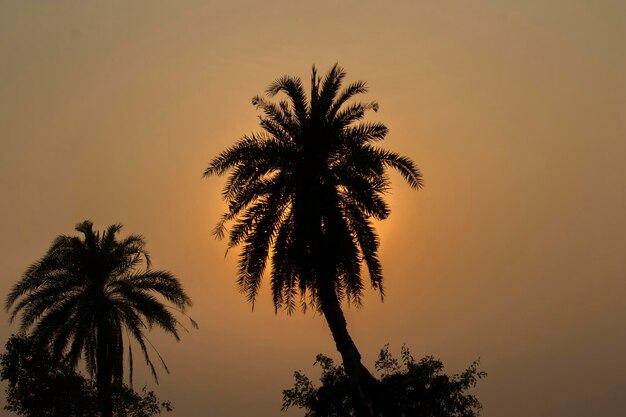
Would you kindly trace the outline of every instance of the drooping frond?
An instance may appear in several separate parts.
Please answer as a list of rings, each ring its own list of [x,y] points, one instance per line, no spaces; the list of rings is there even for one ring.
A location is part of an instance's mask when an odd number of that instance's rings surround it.
[[[239,241],[243,241],[243,249],[240,256],[238,285],[241,291],[247,295],[249,302],[254,303],[257,295],[268,258],[271,245],[277,232],[281,225],[282,215],[288,204],[286,197],[278,189],[275,193],[271,194],[254,206],[253,214],[248,215],[248,219],[253,219],[253,227],[248,227],[249,223],[246,223],[246,228],[239,229],[243,232],[240,237],[234,236]],[[231,234],[231,247],[234,242]]]
[[[421,173],[412,160],[411,160],[394,152],[378,149],[376,151],[379,155],[380,160],[386,165],[391,167],[397,170],[412,188],[417,189],[423,187],[423,179]]]
[[[289,98],[294,108],[296,116],[301,122],[307,119],[307,114],[309,110],[309,104],[304,92],[302,82],[299,78],[284,76],[277,80],[267,88],[266,92],[271,98],[280,92],[284,92]]]
[[[293,141],[295,136],[302,126],[300,121],[294,114],[295,109],[290,106],[289,102],[283,101],[277,104],[269,101],[262,97],[257,96],[253,98],[252,102],[258,109],[262,110],[265,116],[260,118],[260,126],[264,129],[271,135],[280,140],[287,141]]]
[[[128,274],[118,281],[111,282],[112,287],[123,283],[127,286],[122,288],[140,292],[158,294],[184,312],[186,307],[192,305],[191,300],[188,295],[184,292],[182,286],[176,277],[172,274],[166,271],[155,271],[149,270]]]
[[[360,208],[354,199],[342,199],[342,208],[349,220],[348,225],[352,233],[356,238],[362,255],[362,259],[365,261],[370,277],[372,287],[380,291],[381,300],[384,296],[382,270],[378,256],[379,240],[371,221]]]

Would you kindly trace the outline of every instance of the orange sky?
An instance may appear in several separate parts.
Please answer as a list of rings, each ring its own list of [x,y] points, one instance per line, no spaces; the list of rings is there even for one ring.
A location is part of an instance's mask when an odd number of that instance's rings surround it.
[[[131,2],[21,1],[0,1],[0,254],[0,293],[5,294],[28,265],[43,255],[54,237],[91,218],[98,228],[120,221],[126,233],[143,233],[156,267],[177,273],[195,303],[191,313],[201,326],[178,343],[156,332],[152,336],[172,371],[156,387],[142,366],[137,385],[145,383],[176,407],[170,417],[280,415],[281,390],[292,385],[292,371],[302,369],[313,374],[310,365],[319,351],[338,356],[323,318],[313,315],[275,316],[267,290],[262,293],[253,313],[234,283],[236,253],[224,258],[226,242],[215,241],[209,233],[224,208],[219,198],[223,178],[200,179],[209,160],[245,133],[257,130],[257,118],[249,100],[282,74],[298,75],[307,80],[314,62],[323,73],[337,61],[347,70],[349,80],[365,79],[381,110],[370,117],[391,128],[384,146],[414,158],[424,174],[426,188],[416,193],[394,175],[391,217],[380,224],[382,260],[387,290],[385,303],[368,292],[363,310],[348,309],[349,327],[369,367],[385,342],[396,353],[405,342],[417,358],[429,354],[442,358],[451,372],[458,372],[479,356],[489,376],[478,389],[486,417],[625,416],[626,286],[626,140],[626,2],[398,1],[388,6],[372,1],[268,2],[135,1]],[[0,343],[17,330],[0,319]]]

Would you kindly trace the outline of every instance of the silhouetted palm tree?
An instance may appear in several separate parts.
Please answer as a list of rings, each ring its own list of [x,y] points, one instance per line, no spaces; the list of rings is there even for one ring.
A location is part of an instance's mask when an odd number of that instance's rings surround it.
[[[184,309],[192,304],[177,278],[168,272],[151,270],[149,256],[142,236],[132,235],[117,241],[116,235],[122,225],[111,225],[103,232],[94,232],[91,221],[84,221],[75,227],[84,237],[59,235],[43,257],[29,267],[7,296],[6,310],[13,308],[10,318],[12,322],[21,312],[21,332],[30,330],[35,339],[47,344],[55,356],[66,361],[71,367],[75,367],[82,356],[91,375],[95,376],[102,417],[112,416],[111,392],[113,384],[120,384],[123,376],[124,332],[128,340],[128,353],[131,385],[133,364],[130,338],[134,339],[139,346],[156,381],[157,375],[146,345],[151,345],[144,332],[154,326],[162,328],[179,340],[178,327],[181,323],[157,296],[173,304],[174,308],[184,314]],[[155,350],[164,367],[168,371],[163,359]]]
[[[367,91],[365,82],[358,81],[340,89],[346,72],[336,65],[321,79],[313,66],[310,97],[306,98],[301,79],[285,76],[275,81],[266,91],[268,98],[284,92],[288,100],[275,103],[259,96],[253,98],[252,103],[263,112],[260,121],[263,132],[245,136],[211,161],[204,176],[230,172],[222,194],[229,207],[214,230],[216,236],[223,237],[226,232],[225,223],[235,221],[230,233],[229,248],[242,245],[239,263],[238,286],[252,304],[256,298],[267,263],[271,258],[271,284],[275,309],[283,307],[290,313],[296,308],[298,295],[305,310],[307,303],[322,312],[327,321],[353,387],[359,416],[370,414],[365,392],[371,392],[372,376],[361,363],[361,357],[347,330],[341,300],[360,304],[364,287],[361,275],[361,261],[365,262],[372,286],[383,295],[381,268],[377,254],[379,241],[370,219],[385,219],[390,213],[383,197],[389,187],[387,167],[397,169],[413,189],[422,186],[421,174],[410,159],[376,146],[387,135],[387,128],[381,123],[358,123],[368,110],[377,110],[377,103],[349,102],[351,98]]]

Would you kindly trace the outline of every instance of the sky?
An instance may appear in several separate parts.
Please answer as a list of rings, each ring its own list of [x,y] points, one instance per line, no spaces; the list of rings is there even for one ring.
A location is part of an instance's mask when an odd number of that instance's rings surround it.
[[[252,98],[285,73],[308,80],[313,63],[323,73],[337,62],[347,70],[347,81],[366,80],[371,90],[363,99],[378,101],[381,109],[367,120],[384,122],[391,130],[383,146],[412,158],[424,174],[425,188],[416,192],[392,173],[391,216],[377,225],[386,291],[384,303],[374,291],[367,291],[363,308],[345,308],[349,329],[369,368],[387,342],[394,354],[406,343],[415,357],[430,355],[443,359],[447,372],[460,372],[478,357],[488,375],[475,391],[484,406],[483,417],[626,416],[626,301],[626,46],[626,3],[619,1],[391,1],[229,1],[0,1],[0,294],[5,294],[30,264],[41,257],[58,234],[72,234],[75,224],[90,218],[98,229],[122,222],[122,234],[143,234],[155,266],[176,274],[195,303],[188,313],[201,325],[179,341],[155,331],[150,335],[172,372],[160,372],[159,386],[152,381],[146,368],[138,362],[134,380],[174,403],[171,417],[302,416],[302,411],[281,412],[281,391],[293,384],[293,371],[300,369],[315,378],[314,357],[320,351],[338,359],[327,325],[317,313],[276,314],[265,284],[253,311],[235,286],[236,252],[225,256],[226,242],[214,240],[211,230],[226,207],[219,197],[224,178],[201,178],[209,161],[243,135],[259,130]],[[5,313],[0,323],[0,344],[18,330]]]

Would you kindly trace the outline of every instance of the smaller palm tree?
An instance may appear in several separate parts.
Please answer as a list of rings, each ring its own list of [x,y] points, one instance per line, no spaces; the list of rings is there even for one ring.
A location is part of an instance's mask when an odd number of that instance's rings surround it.
[[[134,234],[119,241],[116,236],[122,225],[111,225],[103,232],[94,232],[92,221],[84,221],[75,227],[84,237],[59,235],[44,256],[29,267],[7,296],[6,309],[11,312],[11,322],[21,313],[21,332],[30,332],[35,339],[47,345],[56,359],[64,361],[74,369],[82,357],[89,373],[95,377],[102,417],[112,416],[112,386],[122,383],[125,351],[128,352],[129,380],[132,385],[133,361],[131,339],[137,343],[157,383],[156,369],[149,354],[149,346],[155,351],[165,370],[169,371],[162,357],[144,334],[153,327],[159,327],[179,340],[179,328],[184,328],[171,310],[183,313],[192,303],[177,278],[169,272],[152,270],[149,256],[142,237]],[[127,340],[127,350],[124,345],[124,334]],[[198,325],[189,317],[193,327]],[[173,304],[168,307],[163,301]]]

